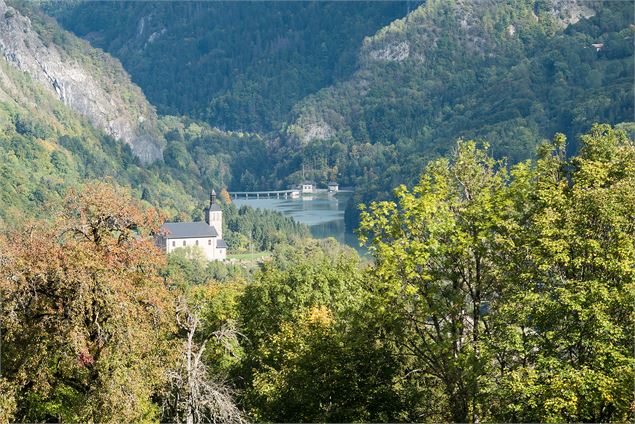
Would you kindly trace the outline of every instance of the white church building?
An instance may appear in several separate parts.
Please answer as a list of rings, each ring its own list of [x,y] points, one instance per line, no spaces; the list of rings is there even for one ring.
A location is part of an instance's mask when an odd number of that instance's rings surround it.
[[[218,260],[225,260],[227,252],[227,246],[225,242],[222,238],[222,211],[220,206],[216,201],[216,194],[213,189],[210,195],[210,205],[204,210],[205,218],[205,222],[170,222],[164,223],[161,229],[160,235],[157,239],[157,244],[167,252],[168,254],[178,248],[188,247],[199,247],[209,261]]]

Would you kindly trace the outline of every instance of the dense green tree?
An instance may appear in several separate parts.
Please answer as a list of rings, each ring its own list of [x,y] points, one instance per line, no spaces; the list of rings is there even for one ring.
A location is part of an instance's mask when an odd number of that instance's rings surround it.
[[[633,357],[633,309],[635,246],[635,145],[624,133],[600,124],[582,138],[580,155],[566,159],[564,136],[556,136],[553,143],[541,147],[538,161],[519,164],[508,173],[504,163],[494,161],[473,143],[460,143],[452,159],[432,162],[412,192],[402,187],[396,191],[397,201],[376,203],[362,213],[362,233],[377,261],[371,271],[369,308],[376,311],[403,365],[403,372],[422,393],[414,416],[435,420],[474,421],[486,419],[508,421],[626,421],[632,412]],[[426,415],[432,402],[443,405],[434,416]]]
[[[364,296],[362,289],[359,262],[354,251],[340,247],[332,240],[324,242],[311,241],[297,247],[282,247],[277,250],[271,263],[266,264],[253,283],[247,286],[239,304],[240,318],[240,330],[245,336],[245,357],[237,371],[244,384],[243,401],[256,420],[302,422],[392,421],[396,415],[390,413],[401,404],[391,385],[393,361],[384,345],[371,341],[373,332],[363,320],[359,307]]]
[[[396,190],[398,203],[388,202],[374,203],[370,210],[362,213],[362,241],[371,237],[371,250],[377,261],[371,272],[376,295],[369,307],[385,313],[386,325],[390,327],[397,347],[407,360],[408,369],[435,377],[445,394],[447,415],[435,418],[458,422],[477,421],[481,415],[479,401],[481,389],[478,378],[487,372],[492,359],[483,348],[483,339],[489,337],[485,311],[494,313],[502,287],[495,264],[504,239],[502,228],[506,226],[505,192],[508,178],[506,169],[471,142],[461,142],[451,160],[439,160],[429,166],[416,187],[410,192],[403,186]]]
[[[519,226],[508,249],[510,258],[504,271],[515,290],[511,291],[505,309],[495,321],[501,332],[491,347],[499,356],[500,373],[494,377],[502,384],[495,394],[497,419],[512,421],[558,421],[567,420],[596,422],[625,421],[632,417],[634,366],[633,354],[635,266],[635,145],[622,132],[601,124],[582,137],[580,154],[570,159],[564,157],[564,137],[556,137],[554,143],[542,149],[534,169],[519,168],[512,188],[517,202]]]
[[[230,247],[230,251],[234,253],[240,253],[254,251],[272,251],[278,244],[292,244],[311,235],[308,226],[299,223],[290,218],[271,210],[257,209],[245,206],[238,208],[232,204],[223,204],[223,219],[225,228],[224,237]]]
[[[171,284],[175,284],[181,287],[187,286],[206,285],[216,282],[225,282],[234,281],[249,276],[252,271],[242,266],[224,262],[216,261],[208,261],[205,257],[204,253],[199,247],[193,246],[189,246],[175,249],[167,258],[167,265],[161,273]]]

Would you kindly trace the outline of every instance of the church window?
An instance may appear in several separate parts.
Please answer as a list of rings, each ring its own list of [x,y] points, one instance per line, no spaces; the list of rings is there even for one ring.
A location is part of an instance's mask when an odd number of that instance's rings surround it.
[[[196,247],[197,246],[199,245],[199,241],[197,239],[195,242]]]
[[[183,246],[186,246],[186,240],[183,240]]]
[[[175,241],[172,241],[172,247],[175,247]]]
[[[212,241],[210,238],[208,241],[208,245],[210,245],[211,247]]]

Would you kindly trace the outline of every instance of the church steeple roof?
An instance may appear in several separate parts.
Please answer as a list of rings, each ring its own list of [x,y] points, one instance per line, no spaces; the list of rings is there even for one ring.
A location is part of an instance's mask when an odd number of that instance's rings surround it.
[[[219,211],[221,210],[220,206],[216,201],[216,193],[214,189],[212,189],[210,195],[210,202],[208,210],[211,211]]]

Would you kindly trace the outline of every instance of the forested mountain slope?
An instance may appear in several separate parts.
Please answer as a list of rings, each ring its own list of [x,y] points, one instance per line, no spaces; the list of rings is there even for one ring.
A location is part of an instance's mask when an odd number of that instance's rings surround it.
[[[574,134],[588,129],[592,120],[613,121],[632,116],[632,72],[633,10],[626,2],[533,2],[521,0],[507,3],[465,0],[455,2],[434,0],[423,5],[404,19],[396,21],[364,41],[359,58],[360,70],[348,81],[325,90],[301,103],[296,109],[295,125],[289,129],[300,143],[350,134],[356,142],[379,142],[392,144],[408,138],[423,146],[462,136],[510,136],[517,139],[517,144],[504,146],[504,153],[524,157],[529,143],[556,130]]]
[[[245,183],[256,184],[267,170],[261,164],[266,158],[264,139],[256,135],[224,132],[202,123],[183,118],[168,116],[157,117],[138,87],[131,83],[128,76],[117,61],[57,26],[55,22],[43,16],[29,4],[18,4],[15,9],[0,2],[3,12],[0,16],[0,122],[0,202],[0,226],[47,213],[46,204],[64,195],[67,189],[90,180],[112,177],[116,183],[133,188],[135,195],[161,208],[172,217],[189,218],[200,209],[199,201],[205,199],[210,188],[241,184],[241,176],[246,175]],[[127,139],[126,134],[152,134],[152,143],[160,142],[152,152],[161,155],[155,163],[142,165],[140,158],[150,159],[142,150],[137,138]],[[162,156],[158,145],[165,145]]]
[[[266,133],[268,162],[276,167],[264,177],[244,168],[233,173],[232,187],[279,187],[297,183],[303,174],[321,184],[336,178],[341,184],[355,186],[358,193],[348,211],[354,212],[356,202],[389,197],[392,186],[415,181],[426,161],[449,151],[459,137],[489,141],[493,153],[517,161],[530,157],[537,143],[559,131],[571,138],[570,151],[576,151],[576,137],[596,122],[618,123],[633,120],[633,11],[629,2],[561,0],[516,0],[509,2],[464,0],[433,0],[423,3],[202,3],[55,3],[46,7],[69,29],[118,56],[161,111],[184,113],[226,128],[250,128]]]
[[[570,151],[576,151],[576,137],[596,122],[618,123],[633,120],[633,10],[627,2],[514,0],[510,2],[459,0],[433,0],[417,6],[413,3],[284,3],[164,3],[158,2],[56,3],[45,7],[68,28],[117,55],[161,111],[176,111],[230,128],[252,128],[264,131],[261,136],[236,133],[225,143],[225,133],[191,120],[166,117],[162,131],[167,137],[164,174],[189,186],[217,181],[232,189],[286,187],[305,176],[323,184],[332,178],[357,190],[349,208],[349,224],[356,222],[356,203],[390,197],[393,186],[415,182],[426,162],[452,148],[459,137],[489,141],[493,154],[519,161],[531,156],[537,143],[562,131],[572,140]],[[415,10],[363,39],[384,24],[408,11],[409,6]]]
[[[189,115],[221,128],[266,131],[277,128],[286,120],[293,105],[304,97],[349,75],[355,70],[357,49],[364,37],[372,34],[395,19],[402,17],[418,2],[112,2],[52,2],[46,7],[66,28],[119,58],[138,84],[161,113]]]
[[[619,123],[633,119],[633,8],[628,2],[525,1],[497,2],[435,0],[421,6],[404,19],[398,20],[365,40],[359,55],[359,68],[352,78],[310,96],[295,107],[295,118],[281,138],[283,145],[281,158],[292,158],[280,166],[279,178],[287,176],[292,163],[301,163],[318,182],[337,177],[341,184],[357,186],[359,201],[388,196],[389,190],[398,184],[415,182],[425,161],[451,150],[458,138],[472,138],[488,141],[494,154],[516,161],[528,158],[537,143],[558,131],[572,138],[571,151],[576,150],[576,137],[596,122]]]
[[[102,179],[111,175],[118,183],[135,187],[139,197],[145,185],[149,185],[165,207],[177,205],[193,205],[194,200],[177,182],[162,177],[160,173],[142,166],[128,145],[95,128],[86,118],[68,108],[42,85],[27,74],[16,69],[0,57],[0,158],[0,174],[2,182],[0,186],[0,227],[35,216],[46,214],[46,204],[63,196],[67,189],[92,179]]]
[[[111,177],[118,183],[132,188],[135,195],[163,209],[170,216],[188,219],[201,208],[199,202],[205,199],[210,187],[220,188],[239,181],[242,174],[250,175],[248,183],[253,183],[268,171],[261,165],[266,155],[263,138],[249,134],[227,133],[190,120],[174,117],[161,117],[157,124],[158,131],[168,142],[164,152],[165,160],[149,165],[142,165],[129,146],[93,126],[85,117],[71,110],[29,75],[16,69],[0,57],[0,174],[2,181],[0,188],[0,225],[47,213],[45,204],[63,196],[67,189],[90,180]]]

